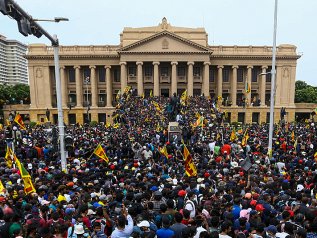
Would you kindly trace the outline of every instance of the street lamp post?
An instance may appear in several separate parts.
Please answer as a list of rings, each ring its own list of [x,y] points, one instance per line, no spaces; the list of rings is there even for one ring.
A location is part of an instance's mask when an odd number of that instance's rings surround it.
[[[57,101],[58,115],[58,122],[60,145],[60,151],[62,171],[67,172],[66,165],[66,161],[64,139],[64,124],[62,107],[61,84],[60,80],[59,61],[59,43],[58,39],[56,35],[52,36],[35,21],[52,21],[57,22],[64,21],[68,21],[68,18],[57,17],[53,20],[35,19],[25,11],[13,0],[0,0],[0,12],[4,14],[10,16],[17,21],[20,33],[24,35],[24,36],[33,35],[39,38],[43,35],[51,41],[54,51],[54,59],[55,73]]]
[[[270,112],[269,131],[268,151],[269,158],[270,157],[271,159],[272,155],[272,144],[273,140],[274,120],[274,115],[275,95],[275,88],[276,68],[276,43],[277,23],[277,16],[278,0],[275,0],[274,17],[274,22],[273,41],[272,57],[271,84],[271,88],[270,107]]]

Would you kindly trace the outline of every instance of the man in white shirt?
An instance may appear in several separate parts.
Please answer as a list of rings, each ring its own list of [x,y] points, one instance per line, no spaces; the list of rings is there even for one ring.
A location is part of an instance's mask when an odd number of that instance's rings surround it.
[[[113,238],[129,238],[133,231],[133,221],[132,217],[128,214],[127,210],[123,204],[122,206],[122,215],[119,216],[118,219],[117,227],[115,229],[112,233],[110,237]],[[126,225],[126,220],[128,221],[128,225]]]

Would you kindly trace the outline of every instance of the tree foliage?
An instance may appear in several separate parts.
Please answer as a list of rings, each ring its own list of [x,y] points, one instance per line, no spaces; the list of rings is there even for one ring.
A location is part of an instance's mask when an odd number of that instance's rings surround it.
[[[30,102],[30,90],[28,85],[21,84],[13,85],[9,85],[4,84],[0,85],[0,106],[2,106],[5,104],[19,104],[22,100],[24,104],[29,104]]]
[[[312,86],[303,81],[296,81],[295,84],[295,103],[317,103],[317,87]]]

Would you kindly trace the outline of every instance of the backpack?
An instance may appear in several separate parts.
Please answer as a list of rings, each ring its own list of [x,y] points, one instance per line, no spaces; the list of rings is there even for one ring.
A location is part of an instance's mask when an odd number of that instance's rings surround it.
[[[184,205],[184,210],[187,204],[190,204],[192,206],[194,213],[194,218],[196,214],[196,206],[195,202],[191,201],[192,200],[187,200],[185,204]]]

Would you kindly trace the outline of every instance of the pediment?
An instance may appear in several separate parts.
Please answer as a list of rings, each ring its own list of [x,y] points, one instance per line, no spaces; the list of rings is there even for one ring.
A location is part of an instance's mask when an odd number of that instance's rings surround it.
[[[164,31],[139,41],[126,46],[121,48],[117,53],[204,53],[211,54],[212,50],[209,48],[179,36],[168,31]]]

